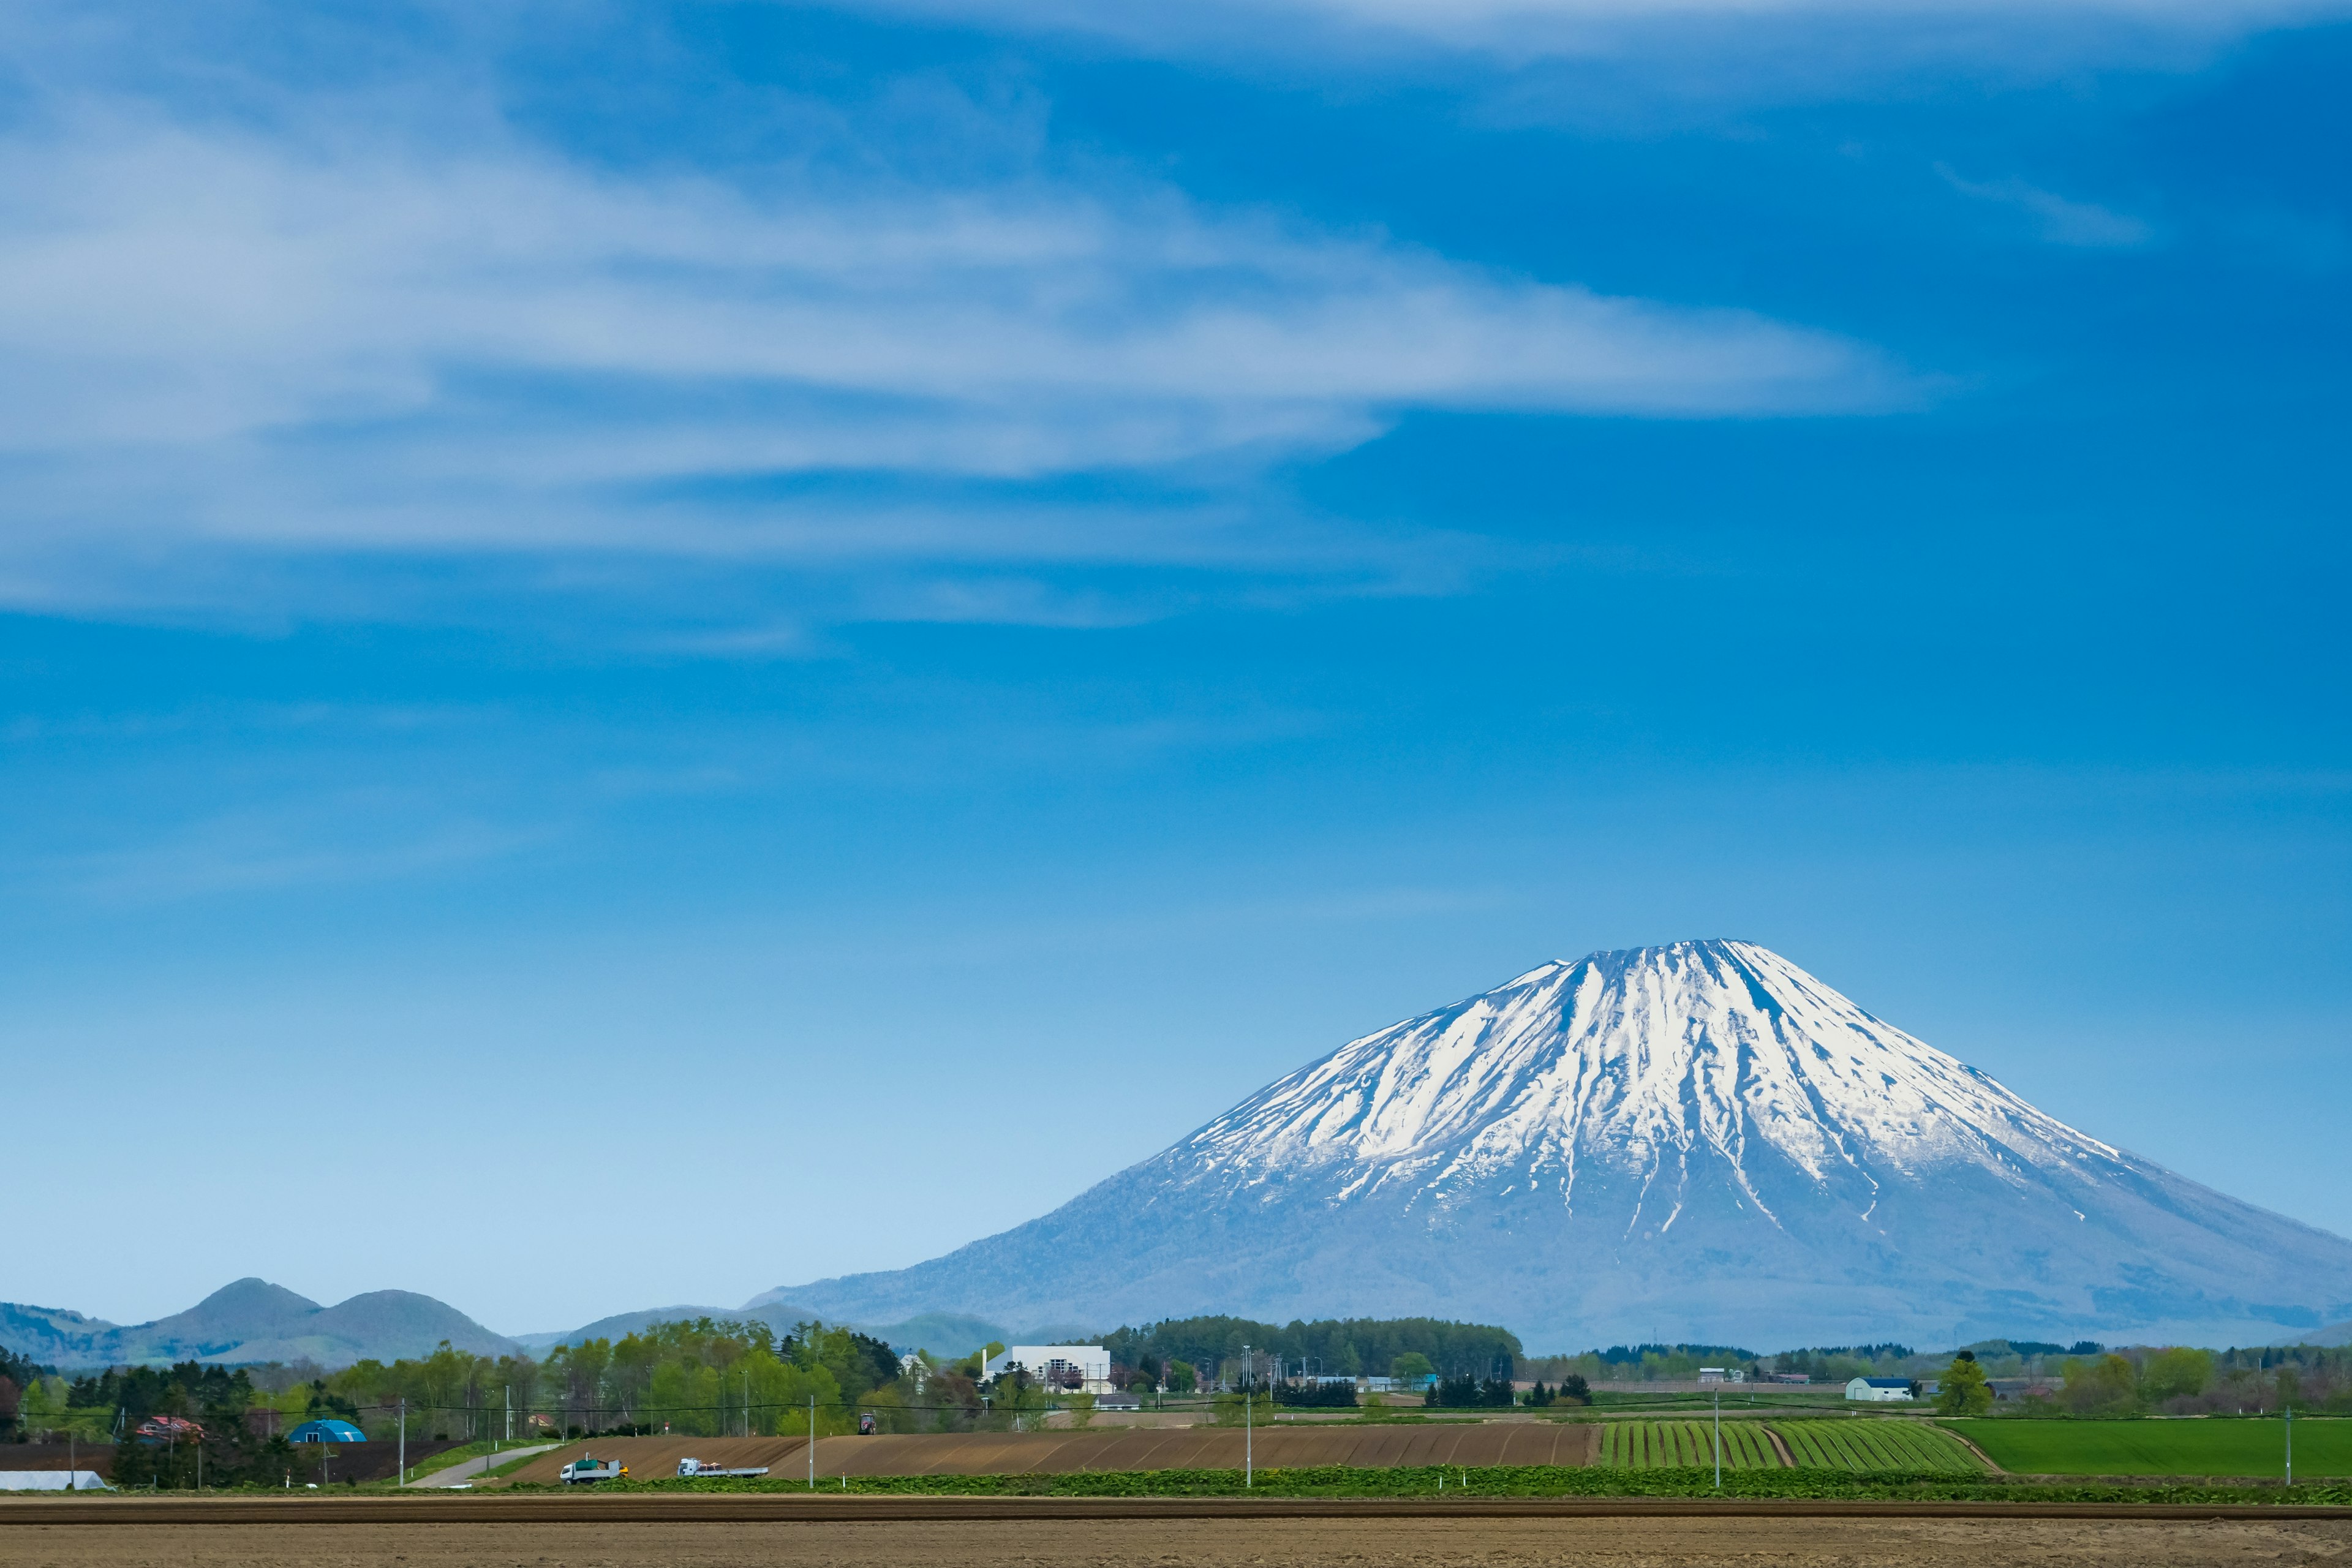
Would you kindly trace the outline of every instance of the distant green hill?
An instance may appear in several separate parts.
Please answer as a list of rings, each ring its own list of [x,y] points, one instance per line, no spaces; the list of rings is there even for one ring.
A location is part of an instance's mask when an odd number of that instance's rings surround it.
[[[328,1308],[256,1277],[225,1286],[185,1311],[142,1324],[124,1326],[57,1309],[0,1302],[0,1346],[61,1367],[168,1363],[193,1359],[232,1364],[309,1359],[332,1368],[370,1357],[382,1360],[427,1355],[445,1340],[457,1348],[482,1354],[511,1353],[517,1345],[434,1298],[394,1289],[365,1293]]]
[[[681,1305],[615,1314],[571,1331],[532,1333],[516,1336],[516,1342],[535,1357],[562,1344],[575,1344],[596,1339],[616,1340],[660,1322],[709,1318],[721,1321],[764,1322],[782,1335],[802,1321],[824,1316],[785,1301],[766,1300],[738,1309]],[[934,1311],[890,1324],[847,1321],[839,1324],[881,1339],[900,1351],[924,1350],[941,1356],[961,1357],[992,1342],[1010,1342],[1014,1336],[997,1323],[967,1315]]]

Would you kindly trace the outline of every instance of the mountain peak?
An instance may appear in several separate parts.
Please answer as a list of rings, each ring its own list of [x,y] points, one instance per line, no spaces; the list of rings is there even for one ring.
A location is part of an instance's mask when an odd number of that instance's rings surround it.
[[[967,1311],[1005,1321],[1126,1321],[1199,1310],[1286,1316],[1433,1314],[1503,1321],[1537,1343],[1562,1347],[1676,1333],[1722,1342],[1838,1342],[1844,1338],[2191,1334],[2261,1343],[2264,1325],[2352,1317],[2352,1244],[2209,1191],[2058,1121],[1994,1079],[1872,1015],[1792,962],[1751,941],[1710,939],[1601,952],[1531,969],[1498,987],[1360,1038],[1270,1085],[1172,1146],[1040,1219],[913,1269],[792,1288],[791,1299],[831,1314],[885,1321],[925,1311]]]
[[[427,1354],[443,1340],[477,1353],[505,1353],[515,1345],[433,1298],[399,1290],[369,1292],[326,1309],[284,1288],[250,1276],[217,1289],[190,1309],[148,1323],[124,1327],[104,1322],[0,1304],[0,1343],[61,1365],[162,1363],[194,1359],[233,1364],[306,1359],[340,1366],[369,1355],[386,1360]]]
[[[1529,972],[1505,985],[1355,1041],[1244,1101],[1182,1145],[1214,1169],[1280,1171],[1288,1180],[1312,1169],[1349,1169],[1350,1182],[1404,1187],[1442,1205],[1509,1172],[1511,1191],[1551,1191],[1571,1211],[1584,1192],[1636,1178],[1645,1191],[1679,1191],[1694,1157],[1717,1164],[1762,1216],[1775,1211],[1748,1169],[1759,1152],[1777,1154],[1866,1220],[1881,1186],[1870,1167],[1889,1166],[1906,1175],[1966,1162],[2009,1181],[2020,1168],[2065,1168],[2085,1155],[2119,1160],[2117,1152],[2042,1113],[1990,1079],[1873,1016],[1796,965],[1756,943],[1717,940],[1604,952]],[[1627,1225],[1674,1225],[1681,1204],[1669,1198],[1663,1216],[1643,1205]]]
[[[245,1277],[213,1291],[192,1308],[162,1321],[193,1327],[206,1322],[235,1323],[243,1329],[255,1324],[274,1324],[296,1322],[320,1310],[320,1304],[282,1287],[256,1277]]]

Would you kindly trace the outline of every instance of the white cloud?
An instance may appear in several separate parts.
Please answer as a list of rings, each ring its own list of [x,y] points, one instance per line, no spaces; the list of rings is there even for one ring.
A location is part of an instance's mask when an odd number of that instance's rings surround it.
[[[88,105],[0,142],[0,448],[20,528],[76,532],[117,529],[278,544],[698,547],[743,536],[740,513],[679,498],[674,487],[729,478],[835,472],[1009,479],[1336,448],[1362,440],[1407,408],[1505,408],[1698,416],[1866,409],[1905,397],[1903,379],[1864,345],[1738,311],[1684,309],[1488,271],[1381,240],[1203,208],[1160,186],[1012,179],[977,189],[787,177],[760,184],[598,172],[508,142],[435,153],[328,127],[304,142],[179,124],[135,108]]]
[[[1927,62],[1969,61],[2042,75],[2091,64],[2179,60],[2259,29],[2343,16],[2348,0],[1141,0],[1112,6],[1071,0],[859,0],[868,11],[1093,37],[1145,53],[1216,58],[1360,53],[1366,60],[1393,65],[1429,45],[1514,64],[1552,59],[1601,59],[1663,79],[1686,72],[1711,94],[1787,93],[1811,94],[1824,79],[1860,79]]]
[[[2150,243],[2156,236],[2152,226],[2140,219],[2095,204],[2070,199],[2018,179],[1976,183],[1963,178],[1948,166],[1938,163],[1936,171],[1957,191],[1970,197],[2011,206],[2037,219],[2040,237],[2052,244],[2087,248],[2135,248]]]

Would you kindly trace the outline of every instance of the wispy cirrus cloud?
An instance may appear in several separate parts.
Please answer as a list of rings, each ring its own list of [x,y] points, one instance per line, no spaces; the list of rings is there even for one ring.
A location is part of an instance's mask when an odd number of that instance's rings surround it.
[[[1956,192],[1977,199],[2012,207],[2035,219],[2040,237],[2048,243],[2086,248],[2136,248],[2150,243],[2156,237],[2154,226],[2144,220],[2095,203],[2072,199],[2016,178],[1985,182],[1967,180],[1948,165],[1938,163],[1936,171]]]
[[[1672,93],[1745,100],[1814,96],[1832,86],[1962,63],[2000,76],[2049,77],[2090,66],[2189,64],[2254,31],[2342,17],[2352,0],[1148,0],[1113,7],[1066,0],[858,0],[869,12],[1088,37],[1142,53],[1194,58],[1310,57],[1389,70],[1425,65],[1428,47],[1515,67],[1550,61],[1597,61]]]
[[[422,77],[341,96],[266,82],[251,112],[226,112],[176,88],[75,82],[70,52],[17,62],[44,83],[0,133],[0,474],[13,523],[0,557],[0,595],[19,605],[204,603],[217,577],[247,599],[297,562],[357,556],[763,562],[849,579],[880,563],[897,575],[838,587],[826,612],[1114,621],[1134,612],[1019,576],[949,580],[925,567],[1155,566],[1375,580],[1426,548],[1255,504],[1252,475],[1370,439],[1414,409],[1508,410],[1687,418],[1865,412],[1916,402],[1922,383],[1866,343],[1745,310],[1606,294],[1265,210],[1213,205],[1134,169],[1013,159],[949,173],[871,134],[843,156],[840,126],[802,136],[782,119],[758,161],[613,161],[519,131],[484,93]],[[444,124],[418,104],[463,100]]]
[[[499,471],[525,480],[871,468],[1011,475],[1165,462],[1244,445],[1353,441],[1401,406],[1495,407],[1675,415],[1800,412],[1872,406],[1894,395],[1898,382],[1866,347],[1738,311],[1682,309],[1494,273],[1371,238],[1297,230],[1260,216],[1206,212],[1167,189],[1082,190],[1042,181],[995,189],[840,190],[812,180],[743,189],[704,178],[614,178],[516,147],[436,153],[375,146],[312,151],[92,110],[5,148],[8,244],[0,256],[0,340],[8,345],[6,447],[21,454],[103,445],[179,447],[394,421],[420,474]],[[585,426],[610,426],[619,442],[578,440]]]

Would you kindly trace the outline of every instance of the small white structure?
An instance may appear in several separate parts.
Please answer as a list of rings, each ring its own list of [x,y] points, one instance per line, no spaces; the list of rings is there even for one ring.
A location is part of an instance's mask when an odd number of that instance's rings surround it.
[[[1110,1361],[1107,1349],[1099,1345],[1055,1345],[1052,1346],[1012,1346],[985,1362],[984,1374],[992,1377],[1019,1367],[1034,1381],[1073,1392],[1101,1394],[1109,1390]]]
[[[1848,1383],[1844,1397],[1850,1401],[1878,1402],[1910,1402],[1913,1398],[1911,1380],[1905,1378],[1881,1378],[1855,1377]]]
[[[0,1470],[0,1491],[96,1490],[112,1489],[95,1469],[60,1469]]]
[[[1744,1384],[1747,1377],[1746,1368],[1728,1369],[1715,1367],[1700,1367],[1698,1371],[1698,1382],[1702,1384]]]

